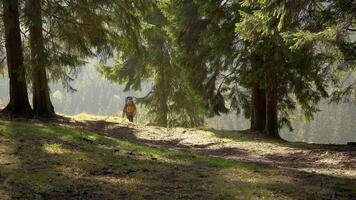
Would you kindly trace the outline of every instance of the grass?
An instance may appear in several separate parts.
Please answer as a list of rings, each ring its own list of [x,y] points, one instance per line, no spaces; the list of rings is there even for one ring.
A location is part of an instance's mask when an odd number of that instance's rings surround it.
[[[63,127],[53,124],[32,123],[0,121],[0,199],[320,199],[325,198],[349,199],[356,196],[355,185],[352,180],[326,176],[322,176],[261,166],[224,159],[211,156],[204,156],[185,151],[157,149],[143,145],[139,145],[107,137],[91,132]]]
[[[217,137],[222,139],[227,142],[233,141],[234,142],[251,142],[268,143],[292,148],[303,149],[325,149],[323,148],[329,149],[341,147],[344,149],[353,149],[353,147],[352,146],[333,144],[320,144],[301,142],[294,142],[286,141],[282,139],[278,139],[272,138],[268,136],[257,134],[259,135],[251,134],[247,134],[240,131],[229,130],[225,130],[221,131],[221,130],[208,129],[209,131],[213,133],[213,137]]]

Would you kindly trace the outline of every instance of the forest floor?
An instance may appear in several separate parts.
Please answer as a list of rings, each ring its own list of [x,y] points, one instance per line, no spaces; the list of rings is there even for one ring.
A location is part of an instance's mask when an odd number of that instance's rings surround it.
[[[234,131],[223,131],[179,128],[167,129],[158,127],[135,125],[116,117],[83,115],[62,117],[49,121],[33,120],[29,122],[0,119],[0,199],[356,199],[356,147],[341,145],[320,145],[301,143],[293,143],[270,139],[254,133]]]

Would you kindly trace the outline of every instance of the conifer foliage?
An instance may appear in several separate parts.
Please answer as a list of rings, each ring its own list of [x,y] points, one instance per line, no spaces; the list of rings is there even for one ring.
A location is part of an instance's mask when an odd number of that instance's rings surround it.
[[[114,67],[103,67],[101,71],[108,79],[126,84],[128,89],[139,89],[140,81],[152,78],[153,89],[142,102],[150,109],[156,123],[165,126],[169,123],[169,116],[181,116],[181,120],[195,122],[187,124],[194,125],[202,124],[204,118],[233,111],[239,114],[243,111],[244,115],[251,119],[251,130],[263,132],[269,135],[279,138],[278,130],[285,125],[291,128],[291,120],[294,110],[300,107],[307,119],[311,120],[314,113],[318,111],[318,102],[324,98],[340,99],[347,95],[353,94],[354,88],[352,83],[345,88],[340,87],[340,81],[355,68],[352,54],[354,43],[350,39],[354,18],[350,6],[355,4],[329,0],[309,1],[259,1],[238,1],[227,0],[216,1],[153,1],[149,10],[141,18],[140,44],[123,51],[119,49],[118,64]],[[180,125],[178,121],[171,120],[173,125]],[[195,110],[188,108],[194,103]],[[180,105],[177,109],[173,109],[175,105]]]
[[[89,0],[74,1],[48,0],[39,0],[15,1],[2,0],[3,24],[0,34],[5,40],[5,46],[0,48],[0,52],[6,51],[6,60],[10,82],[10,103],[2,112],[15,115],[49,117],[55,116],[55,110],[51,102],[49,81],[61,81],[71,91],[70,82],[88,58],[96,57],[105,63],[98,69],[109,80],[125,85],[127,90],[140,90],[142,82],[153,84],[151,90],[146,96],[138,98],[138,102],[145,106],[155,124],[162,126],[184,126],[189,127],[202,125],[205,118],[232,112],[243,115],[251,119],[251,130],[260,132],[279,138],[279,129],[284,126],[291,128],[291,120],[296,109],[301,109],[307,119],[311,121],[318,110],[318,104],[323,98],[332,101],[356,101],[355,62],[355,20],[355,2],[351,0],[269,0],[180,0],[156,0],[152,1],[138,0],[107,1]],[[32,88],[32,109],[28,101],[27,82]]]
[[[101,73],[110,80],[119,83],[126,84],[126,90],[136,90],[140,89],[142,81],[148,81],[152,83],[152,90],[144,97],[139,98],[138,102],[146,106],[148,109],[150,117],[156,125],[165,126],[196,126],[202,124],[202,115],[199,107],[200,103],[192,88],[192,84],[187,80],[185,72],[175,61],[176,57],[176,52],[173,41],[169,34],[170,23],[167,17],[164,13],[164,5],[157,3],[149,4],[147,11],[142,13],[138,43],[127,43],[126,48],[118,49],[117,61],[114,66],[105,66],[101,67]]]
[[[330,94],[329,90],[337,80],[338,73],[334,73],[336,68],[339,73],[341,69],[350,70],[350,65],[345,60],[344,55],[339,47],[340,43],[346,44],[349,39],[348,29],[351,24],[352,17],[346,15],[331,23],[329,19],[322,17],[331,10],[329,6],[333,6],[333,2],[319,1],[243,1],[241,11],[241,20],[236,26],[237,35],[244,43],[246,51],[251,54],[249,62],[253,68],[252,73],[260,72],[260,77],[255,77],[255,83],[260,88],[264,89],[266,98],[265,107],[266,113],[265,133],[278,137],[278,128],[285,124],[290,125],[290,114],[299,104],[307,118],[311,119],[314,113],[318,111],[317,104],[322,98],[328,98]],[[256,64],[256,59],[261,61]]]
[[[144,5],[143,1],[94,1],[90,0],[78,1],[37,0],[17,1],[2,1],[4,14],[3,21],[6,34],[4,34],[7,42],[7,61],[10,80],[10,92],[11,100],[9,104],[2,112],[13,115],[28,116],[33,114],[40,117],[55,117],[55,111],[50,99],[49,81],[61,81],[69,90],[73,90],[70,84],[82,64],[90,57],[108,58],[113,54],[118,38],[123,37],[130,39],[135,28],[136,10]],[[32,100],[33,112],[28,101],[27,82],[31,82],[32,90]],[[19,19],[20,14],[23,18]]]

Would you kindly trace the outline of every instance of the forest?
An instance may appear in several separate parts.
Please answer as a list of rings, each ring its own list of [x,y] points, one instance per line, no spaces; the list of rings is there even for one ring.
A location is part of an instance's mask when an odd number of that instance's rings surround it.
[[[58,114],[75,115],[82,113],[86,113],[94,115],[101,115],[116,116],[121,112],[125,102],[124,97],[129,96],[142,97],[146,95],[151,87],[151,83],[146,83],[142,84],[142,90],[138,91],[130,91],[124,92],[124,85],[110,82],[98,72],[97,67],[100,65],[96,62],[90,62],[81,68],[80,75],[70,83],[76,90],[76,92],[69,92],[63,87],[61,83],[50,83],[51,93],[51,100]],[[293,130],[291,131],[284,127],[281,129],[280,134],[283,139],[290,141],[300,141],[325,144],[345,144],[356,140],[356,125],[352,122],[356,121],[356,107],[351,103],[331,103],[323,102],[318,104],[320,110],[316,113],[314,119],[310,121],[305,121],[300,111],[295,112],[292,121]],[[250,125],[249,120],[242,115],[237,115],[233,112],[210,118],[206,117],[204,126],[220,130],[243,130],[248,129]],[[148,110],[143,107],[139,107],[135,123],[146,124],[152,120],[152,116],[147,113]],[[8,80],[0,79],[0,104],[3,105],[8,101]],[[93,89],[96,91],[94,94]]]
[[[1,0],[0,41],[0,180],[0,199],[356,199],[356,39],[356,2],[352,0],[75,0]]]

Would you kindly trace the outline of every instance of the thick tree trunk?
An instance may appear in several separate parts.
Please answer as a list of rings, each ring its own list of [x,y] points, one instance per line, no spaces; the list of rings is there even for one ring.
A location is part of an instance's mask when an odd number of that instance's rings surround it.
[[[263,132],[265,128],[266,116],[266,98],[265,89],[260,89],[257,83],[254,83],[252,87],[252,93],[251,112],[251,125],[250,130],[255,131],[259,131]]]
[[[266,119],[265,132],[269,135],[276,138],[280,138],[278,130],[278,110],[277,106],[278,102],[277,89],[276,82],[272,77],[267,85],[266,94]]]
[[[29,22],[30,44],[31,52],[32,74],[32,80],[33,102],[33,106],[34,114],[41,117],[50,117],[55,116],[54,108],[50,99],[50,96],[46,71],[46,64],[45,53],[42,28],[41,2],[41,0],[27,0],[27,5]]]
[[[27,117],[32,115],[32,110],[29,103],[28,97],[26,80],[25,76],[26,74],[25,69],[23,63],[23,54],[20,31],[19,22],[19,4],[18,0],[2,0],[3,8],[3,21],[5,29],[5,41],[7,61],[8,69],[8,73],[10,81],[10,101],[8,105],[1,111],[12,116],[20,116]]]

